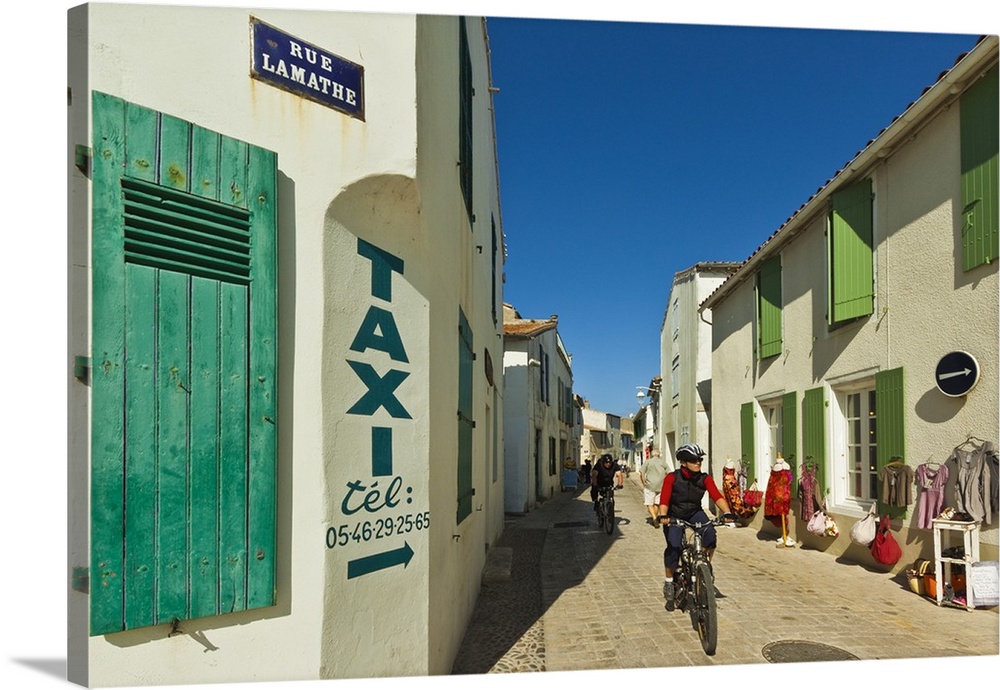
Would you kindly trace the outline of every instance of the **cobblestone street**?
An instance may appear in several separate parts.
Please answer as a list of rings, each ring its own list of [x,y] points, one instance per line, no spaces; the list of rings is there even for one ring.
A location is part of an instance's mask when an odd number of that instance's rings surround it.
[[[493,550],[501,566],[487,571],[477,607],[454,667],[455,674],[708,666],[847,659],[876,660],[998,655],[998,607],[967,611],[941,606],[910,591],[902,577],[880,572],[811,549],[779,547],[772,536],[753,528],[721,530],[714,564],[718,587],[719,643],[716,656],[706,657],[686,613],[664,611],[661,592],[663,536],[646,521],[637,475],[633,474],[616,496],[617,526],[612,537],[597,528],[587,491],[563,492],[526,516],[510,519],[501,541]]]

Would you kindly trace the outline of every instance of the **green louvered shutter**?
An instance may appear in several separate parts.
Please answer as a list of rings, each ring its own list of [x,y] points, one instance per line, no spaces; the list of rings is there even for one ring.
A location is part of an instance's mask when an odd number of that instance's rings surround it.
[[[746,463],[747,471],[747,483],[748,485],[756,479],[755,440],[754,426],[755,416],[755,406],[753,402],[749,402],[742,405],[740,413],[741,427],[741,459]]]
[[[782,281],[780,256],[776,256],[763,263],[757,275],[758,355],[760,360],[782,353]]]
[[[473,494],[472,473],[473,431],[475,425],[473,419],[473,363],[474,359],[473,334],[464,312],[459,308],[459,372],[458,430],[457,495],[457,523],[461,523],[472,511],[472,500]]]
[[[904,376],[903,367],[889,370],[876,373],[875,385],[877,418],[876,436],[876,459],[878,472],[894,458],[906,459],[905,438]],[[905,509],[890,508],[880,504],[883,512],[888,512],[895,517],[905,512]]]
[[[811,462],[817,465],[816,477],[819,491],[818,496],[821,500],[825,500],[826,482],[825,423],[825,393],[823,387],[808,390],[804,393],[802,429],[803,439],[803,462]]]
[[[797,479],[793,483],[793,494],[797,492],[798,484],[797,427],[797,394],[793,391],[782,396],[782,452],[792,471],[792,476]]]
[[[998,152],[998,122],[1000,115],[998,104],[998,68],[994,66],[984,77],[962,95],[960,105],[962,218],[963,270],[967,271],[983,264],[988,264],[997,259],[1000,242],[998,238]]]
[[[96,91],[93,95],[93,333],[91,507],[91,634],[95,635],[275,604],[276,348],[276,154]]]
[[[833,324],[871,314],[873,310],[874,287],[873,276],[873,232],[871,179],[866,179],[833,194],[829,243],[829,324]]]

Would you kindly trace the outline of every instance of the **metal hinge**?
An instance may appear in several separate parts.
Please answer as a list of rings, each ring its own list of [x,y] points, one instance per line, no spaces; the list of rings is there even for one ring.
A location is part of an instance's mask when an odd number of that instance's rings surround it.
[[[89,567],[73,567],[72,575],[71,588],[74,590],[85,594],[89,594]]]
[[[92,148],[82,145],[75,145],[75,165],[85,176],[89,176],[90,172],[90,164],[92,157]]]
[[[90,375],[92,362],[90,357],[82,356],[76,356],[74,362],[74,377],[87,385],[90,381]]]

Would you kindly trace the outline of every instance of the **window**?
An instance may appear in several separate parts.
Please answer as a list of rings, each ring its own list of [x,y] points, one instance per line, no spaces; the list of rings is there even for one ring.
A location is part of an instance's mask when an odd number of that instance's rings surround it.
[[[798,477],[797,443],[797,394],[793,391],[783,395],[781,401],[781,444],[780,448],[784,458],[791,468],[793,477]],[[793,482],[792,490],[794,495],[797,491],[797,482]]]
[[[960,107],[962,222],[962,246],[963,270],[967,271],[980,265],[988,264],[997,259],[1000,246],[998,238],[998,121],[1000,114],[998,107],[998,69],[995,65],[986,75],[961,96]]]
[[[474,94],[473,79],[470,50],[465,17],[459,17],[460,30],[459,63],[459,93],[460,97],[459,110],[459,162],[460,185],[471,227],[474,221],[473,206],[473,126],[472,107]]]
[[[473,363],[474,359],[473,334],[464,312],[459,307],[458,374],[458,446],[457,471],[457,509],[456,522],[460,523],[471,513],[473,496],[472,475],[473,431],[475,424],[472,418],[473,400]]]
[[[782,418],[783,408],[779,401],[761,405],[767,427],[768,439],[768,461],[773,463],[777,459],[778,455],[783,453],[782,445],[783,439],[783,435]]]
[[[847,497],[863,501],[877,498],[877,411],[875,388],[872,388],[845,394],[844,409],[844,420],[846,448]]]
[[[764,359],[782,353],[782,278],[780,256],[776,256],[763,263],[756,277],[757,331],[758,359]]]
[[[549,356],[540,342],[539,345],[539,360],[540,366],[539,395],[539,399],[544,402],[549,403]]]
[[[679,387],[680,389],[679,380],[679,355],[675,355],[672,362],[671,375],[672,397],[675,402],[675,404],[679,397]]]
[[[834,325],[874,313],[873,235],[871,179],[865,179],[833,194],[828,237],[828,324]]]
[[[893,457],[905,458],[903,369],[899,368],[880,372],[874,378],[839,387],[835,391],[834,437],[833,443],[837,465],[834,469],[838,484],[836,491],[838,502],[865,508],[880,496],[879,472]],[[902,510],[879,505],[880,512],[893,514],[895,509],[901,514]]]
[[[743,403],[740,413],[741,433],[741,462],[745,464],[748,484],[753,482],[757,477],[755,435],[755,406],[754,402]]]
[[[826,397],[824,387],[821,386],[804,392],[803,403],[802,434],[803,445],[802,452],[802,462],[814,464],[816,468],[817,497],[824,501],[828,484],[826,477]]]
[[[548,439],[549,471],[549,475],[552,476],[556,474],[557,470],[556,443],[556,439],[550,436]]]
[[[492,268],[492,279],[491,283],[492,289],[492,295],[491,299],[493,324],[498,325],[497,300],[498,257],[498,238],[495,217],[491,216],[491,227],[492,231],[491,246]]]
[[[96,635],[274,605],[275,601],[277,424],[275,379],[277,323],[276,241],[277,161],[274,153],[105,94],[93,92],[93,170],[93,268],[91,480],[90,633]]]

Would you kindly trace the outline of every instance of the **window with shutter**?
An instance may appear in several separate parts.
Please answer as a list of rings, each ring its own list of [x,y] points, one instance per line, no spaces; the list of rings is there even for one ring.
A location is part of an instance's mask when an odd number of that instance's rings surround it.
[[[747,484],[753,482],[756,478],[756,464],[755,441],[754,424],[755,426],[755,406],[753,402],[749,402],[741,405],[741,460],[746,463],[747,477]]]
[[[459,109],[459,165],[460,185],[471,227],[474,220],[473,207],[473,124],[472,107],[474,92],[470,49],[466,25],[466,17],[459,17],[460,32],[459,59],[459,94],[460,98]]]
[[[756,276],[757,304],[758,358],[763,359],[782,353],[782,280],[780,256],[775,256],[762,264]]]
[[[878,413],[878,423],[876,431],[877,455],[877,465],[878,471],[895,458],[906,459],[905,442],[904,372],[902,367],[890,370],[878,372],[875,378],[875,388],[876,406]],[[894,517],[901,515],[905,510],[894,509],[882,504],[882,511],[890,513]]]
[[[97,91],[93,95],[93,232],[91,516],[91,635],[274,605],[275,598],[276,348],[276,154]]]
[[[473,334],[464,312],[459,308],[459,332],[458,353],[459,357],[458,384],[459,393],[458,404],[457,512],[456,522],[460,523],[471,513],[473,492],[472,477],[473,430],[475,426],[473,419],[473,363],[474,359]]]
[[[871,314],[874,306],[872,191],[870,178],[833,193],[828,242],[828,273],[829,291],[828,322],[832,325]]]
[[[961,96],[960,107],[962,222],[961,230],[963,270],[967,271],[996,260],[1000,246],[998,239],[998,155],[998,121],[1000,117],[998,102],[998,69],[995,65],[987,74]]]
[[[792,469],[793,477],[798,477],[797,440],[797,426],[798,420],[797,395],[794,391],[782,395],[782,437],[781,448],[785,459]],[[797,492],[798,482],[793,482],[793,495]]]
[[[823,497],[827,488],[826,471],[826,404],[824,387],[812,389],[804,392],[802,423],[803,447],[803,462],[815,464],[818,496]]]

